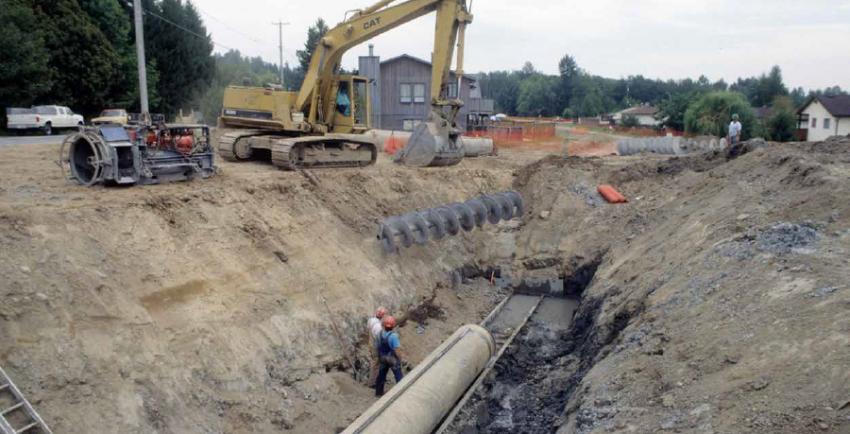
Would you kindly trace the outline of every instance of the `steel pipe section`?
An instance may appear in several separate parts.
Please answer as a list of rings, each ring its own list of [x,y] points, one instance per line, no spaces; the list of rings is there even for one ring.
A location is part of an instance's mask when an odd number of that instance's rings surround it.
[[[520,218],[523,214],[523,202],[519,193],[511,191],[492,194],[486,194],[462,203],[454,203],[444,206],[413,212],[399,216],[389,217],[381,223],[377,237],[386,253],[394,253],[399,250],[399,246],[410,247],[414,244],[426,244],[429,239],[440,240],[447,236],[454,236],[459,234],[461,230],[468,232],[487,223],[494,224],[515,218]]]
[[[627,138],[619,140],[617,146],[619,155],[633,155],[641,153],[652,153],[664,155],[678,155],[714,151],[721,151],[727,149],[727,142],[725,138],[720,139],[714,138],[696,138],[684,139],[680,137],[656,137],[652,138]]]
[[[465,325],[460,328],[425,359],[398,384],[347,427],[343,434],[357,434],[361,433],[376,434],[430,434],[436,428],[485,368],[497,350],[495,341],[488,331],[477,325]]]

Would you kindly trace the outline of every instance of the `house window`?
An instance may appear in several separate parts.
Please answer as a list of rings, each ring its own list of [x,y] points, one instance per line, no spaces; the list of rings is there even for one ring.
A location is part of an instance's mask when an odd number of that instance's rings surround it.
[[[447,97],[450,98],[458,98],[458,87],[457,83],[450,83],[448,86]]]
[[[817,128],[817,118],[814,118],[814,116],[811,120],[811,128]]]
[[[823,123],[823,128],[825,129],[829,129],[830,127],[831,118],[824,118]]]
[[[400,103],[412,103],[412,84],[400,84]]]
[[[413,99],[415,103],[425,103],[425,85],[420,83],[414,85],[413,94]]]
[[[417,125],[421,123],[421,121],[420,120],[410,119],[407,119],[403,120],[403,130],[408,131],[412,131]]]

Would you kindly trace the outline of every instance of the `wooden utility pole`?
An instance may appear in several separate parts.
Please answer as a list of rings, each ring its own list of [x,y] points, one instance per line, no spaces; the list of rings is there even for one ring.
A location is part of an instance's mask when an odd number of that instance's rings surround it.
[[[138,72],[140,101],[141,111],[143,120],[149,119],[149,107],[147,87],[145,51],[144,44],[143,16],[142,9],[141,0],[134,0],[134,17]]]
[[[281,87],[285,89],[284,67],[283,52],[283,45],[282,30],[283,26],[291,24],[286,22],[279,21],[271,24],[278,26],[279,34],[279,61],[280,83]]]

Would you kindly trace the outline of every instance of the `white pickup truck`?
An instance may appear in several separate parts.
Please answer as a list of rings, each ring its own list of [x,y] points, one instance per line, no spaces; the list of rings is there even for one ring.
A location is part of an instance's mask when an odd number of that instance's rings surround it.
[[[49,106],[36,106],[29,109],[23,108],[7,108],[7,129],[16,131],[33,130],[40,130],[47,135],[51,135],[54,129],[69,128],[77,128],[84,125],[84,120],[83,116],[73,113],[68,107],[51,105]]]

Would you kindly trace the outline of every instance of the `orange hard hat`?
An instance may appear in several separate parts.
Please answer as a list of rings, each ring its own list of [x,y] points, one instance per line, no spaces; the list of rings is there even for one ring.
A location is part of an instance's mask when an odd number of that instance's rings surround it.
[[[375,315],[376,318],[381,319],[388,313],[388,310],[384,307],[379,307],[376,312]]]
[[[396,320],[393,316],[387,315],[382,320],[382,326],[387,330],[393,330],[396,326]]]

